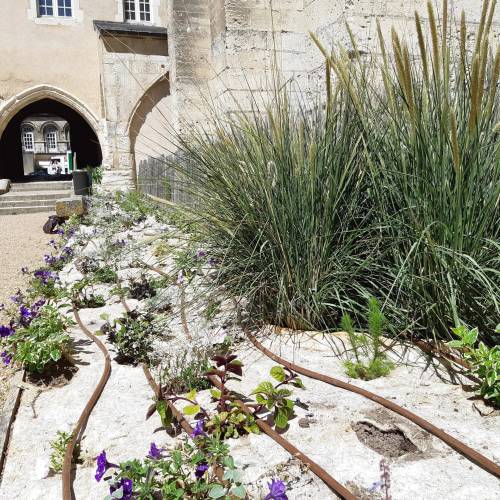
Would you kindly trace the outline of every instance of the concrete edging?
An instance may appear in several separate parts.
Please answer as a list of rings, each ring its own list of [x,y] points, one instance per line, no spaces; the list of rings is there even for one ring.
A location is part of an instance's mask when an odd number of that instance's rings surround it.
[[[3,476],[3,472],[9,444],[11,431],[12,426],[15,420],[20,403],[23,390],[22,385],[25,378],[25,370],[21,370],[14,374],[10,383],[11,387],[9,391],[0,415],[0,487]]]

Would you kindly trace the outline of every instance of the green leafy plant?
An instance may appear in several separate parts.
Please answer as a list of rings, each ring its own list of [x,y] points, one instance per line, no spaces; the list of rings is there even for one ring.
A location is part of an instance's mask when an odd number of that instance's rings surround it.
[[[100,185],[102,182],[104,171],[102,167],[100,166],[93,166],[87,165],[86,169],[90,176],[91,176],[91,180],[93,185]]]
[[[108,266],[103,266],[93,271],[91,278],[95,282],[107,284],[112,284],[117,282],[118,276],[115,270]]]
[[[491,348],[487,347],[483,342],[478,342],[479,332],[477,328],[470,329],[463,325],[451,330],[458,339],[448,342],[448,346],[460,349],[464,359],[470,366],[470,373],[480,380],[479,387],[477,392],[486,400],[490,402],[497,407],[500,407],[500,346],[496,345]],[[496,328],[496,333],[500,333],[500,324]]]
[[[234,499],[246,497],[246,492],[242,484],[241,477],[227,446],[216,438],[206,438],[195,443],[185,438],[178,446],[170,450],[160,449],[152,442],[149,455],[143,460],[130,460],[115,466],[107,462],[105,455],[99,459],[96,477],[102,478],[109,468],[114,469],[107,481],[112,493],[105,500],[117,499],[126,497],[141,500],[149,500],[153,498],[161,498],[166,500],[197,499]],[[216,471],[223,471],[223,475],[220,479]]]
[[[147,363],[150,361],[150,355],[152,351],[153,340],[157,333],[150,315],[137,313],[133,311],[116,320],[112,325],[108,322],[101,329],[101,333],[107,333],[108,340],[115,345],[118,353],[116,360],[121,363],[132,363],[130,364]]]
[[[221,303],[223,303],[219,300],[210,300],[207,305],[203,313],[204,316],[207,321],[212,321],[221,311]]]
[[[354,326],[351,318],[348,314],[344,314],[342,318],[341,325],[342,330],[348,334],[355,360],[348,360],[344,362],[349,377],[370,380],[388,375],[395,365],[387,358],[383,352],[382,338],[387,327],[387,320],[381,310],[378,301],[372,297],[368,304],[368,334],[355,332]]]
[[[70,355],[71,339],[65,330],[74,323],[69,318],[61,314],[54,306],[46,305],[40,311],[38,316],[32,320],[29,326],[19,328],[6,340],[7,350],[13,354],[14,361],[23,365],[29,372],[41,374],[50,366],[60,361],[62,357]]]
[[[161,377],[161,383],[166,394],[179,394],[188,392],[193,389],[200,391],[208,389],[212,386],[204,374],[211,368],[210,357],[214,354],[210,349],[200,348],[192,348],[188,350],[174,353],[166,357],[162,364]]]
[[[89,308],[99,308],[105,306],[106,302],[103,296],[95,293],[90,279],[85,278],[75,283],[67,292],[69,297],[78,309]]]
[[[62,472],[66,450],[67,447],[71,439],[71,433],[59,431],[58,430],[56,438],[50,443],[50,445],[52,452],[50,456],[50,466],[52,470],[56,473]],[[78,444],[75,448],[75,457],[77,457],[79,453]]]
[[[291,385],[298,388],[304,389],[304,385],[299,377],[289,369],[279,366],[275,366],[270,371],[271,376],[278,381],[278,385],[273,385],[273,383],[268,381],[260,383],[256,389],[252,392],[256,397],[256,401],[261,406],[256,409],[257,414],[263,408],[272,412],[275,425],[278,428],[284,429],[288,426],[288,422],[294,414],[294,408],[295,404],[293,400],[288,398],[292,395],[292,390],[281,387],[285,385]]]

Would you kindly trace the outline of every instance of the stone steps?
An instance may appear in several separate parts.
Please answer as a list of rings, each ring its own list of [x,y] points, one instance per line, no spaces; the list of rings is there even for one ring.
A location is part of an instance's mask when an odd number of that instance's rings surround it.
[[[70,197],[72,193],[72,181],[44,181],[36,182],[16,183],[12,184],[11,189],[8,193],[0,196],[0,215],[11,215],[44,212],[54,212],[56,200]]]
[[[54,213],[54,205],[51,205],[51,207],[42,206],[38,206],[27,206],[15,208],[9,207],[4,207],[0,206],[0,216],[14,215],[34,213]]]
[[[37,192],[38,191],[67,191],[72,189],[72,181],[35,181],[33,182],[12,183],[11,186],[10,193],[14,192],[27,191]]]

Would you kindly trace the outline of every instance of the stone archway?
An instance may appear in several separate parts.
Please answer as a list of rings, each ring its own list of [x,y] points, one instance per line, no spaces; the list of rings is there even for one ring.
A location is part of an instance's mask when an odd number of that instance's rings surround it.
[[[51,86],[41,85],[24,91],[5,102],[0,111],[0,177],[6,177],[20,179],[24,176],[21,165],[23,160],[19,133],[21,122],[33,113],[53,114],[57,116],[61,116],[71,122],[79,133],[70,139],[73,151],[80,153],[81,157],[80,167],[89,164],[102,164],[102,151],[101,146],[104,138],[99,126],[99,120],[86,106],[73,96],[62,90]]]
[[[151,157],[153,158],[158,157],[166,153],[166,144],[163,150],[161,142],[165,141],[165,137],[168,133],[172,123],[168,121],[166,114],[168,106],[169,116],[173,115],[172,110],[173,106],[167,100],[171,98],[169,75],[168,73],[158,78],[144,93],[137,103],[132,112],[126,127],[126,132],[130,142],[130,162],[132,169],[132,176],[135,186],[137,187],[138,166],[141,160]]]

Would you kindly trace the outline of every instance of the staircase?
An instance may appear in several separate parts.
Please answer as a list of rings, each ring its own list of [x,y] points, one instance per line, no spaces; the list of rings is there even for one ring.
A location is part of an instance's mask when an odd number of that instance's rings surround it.
[[[10,215],[45,212],[54,212],[56,200],[69,197],[72,193],[73,188],[72,181],[46,181],[38,182],[13,183],[9,192],[0,196],[0,216],[5,215]]]

